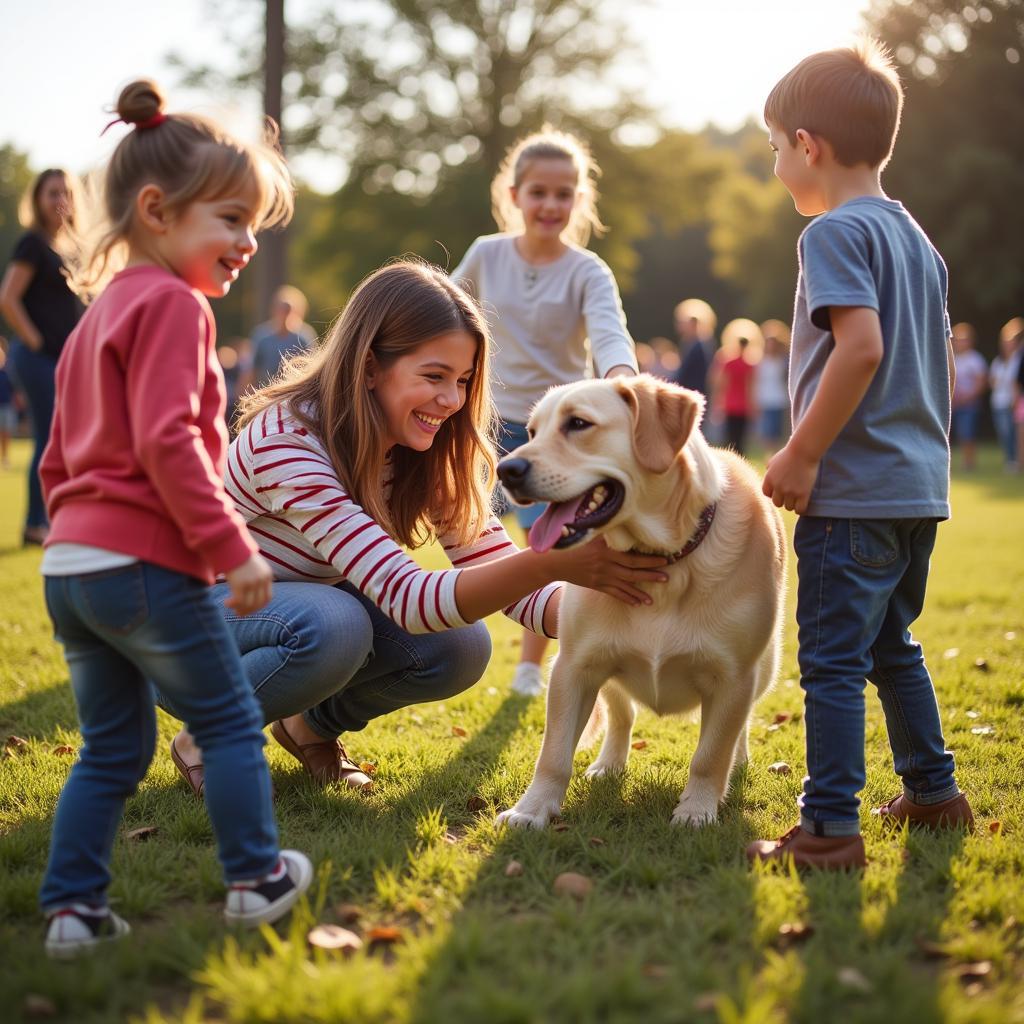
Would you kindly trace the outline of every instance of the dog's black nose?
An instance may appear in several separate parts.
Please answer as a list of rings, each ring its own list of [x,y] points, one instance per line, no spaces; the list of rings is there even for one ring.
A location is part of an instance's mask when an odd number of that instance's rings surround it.
[[[499,462],[496,469],[498,477],[502,484],[511,489],[521,486],[525,481],[530,469],[529,459],[510,457],[504,459]]]

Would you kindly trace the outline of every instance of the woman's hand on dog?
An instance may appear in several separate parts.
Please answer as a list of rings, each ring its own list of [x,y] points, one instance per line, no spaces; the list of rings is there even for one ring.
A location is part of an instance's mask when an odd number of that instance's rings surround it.
[[[603,537],[598,537],[589,542],[560,551],[550,551],[544,558],[558,560],[560,578],[568,582],[604,593],[628,604],[636,606],[653,602],[650,595],[637,587],[637,583],[657,583],[666,581],[668,577],[662,570],[669,562],[664,556],[638,554],[616,551],[608,547]]]

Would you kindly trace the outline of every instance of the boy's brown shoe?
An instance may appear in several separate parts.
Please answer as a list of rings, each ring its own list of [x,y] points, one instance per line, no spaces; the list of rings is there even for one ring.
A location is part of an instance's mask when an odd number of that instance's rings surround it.
[[[975,822],[972,810],[965,795],[961,792],[948,800],[935,804],[923,805],[914,803],[901,793],[880,807],[874,809],[871,813],[881,818],[883,822],[895,826],[899,826],[906,822],[912,827],[920,827],[932,829],[962,829],[973,831]]]
[[[797,825],[777,840],[759,840],[747,845],[746,853],[749,861],[782,862],[791,857],[798,868],[817,868],[829,870],[839,870],[866,867],[866,859],[863,840],[860,834],[834,837],[815,836]]]

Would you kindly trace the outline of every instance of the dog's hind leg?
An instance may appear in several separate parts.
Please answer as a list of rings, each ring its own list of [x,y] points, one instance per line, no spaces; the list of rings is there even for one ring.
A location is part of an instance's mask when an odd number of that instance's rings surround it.
[[[607,722],[604,740],[598,756],[586,770],[585,775],[590,778],[624,771],[629,754],[631,733],[635,718],[635,706],[630,696],[614,683],[610,683],[602,689],[600,698],[606,705]]]
[[[672,823],[699,826],[716,821],[718,807],[727,790],[733,759],[744,732],[753,700],[754,679],[747,677],[727,687],[723,687],[702,703],[700,737],[691,765],[687,784],[673,813]]]
[[[496,821],[518,827],[544,828],[560,811],[571,774],[575,749],[593,708],[604,678],[571,663],[561,655],[555,661],[548,689],[546,725],[541,750],[530,786],[514,807],[498,815]]]

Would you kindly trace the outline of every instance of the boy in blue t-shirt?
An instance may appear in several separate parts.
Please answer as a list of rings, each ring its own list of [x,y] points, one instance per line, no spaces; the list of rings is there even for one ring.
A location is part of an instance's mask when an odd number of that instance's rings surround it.
[[[791,350],[790,383],[794,431],[789,443],[768,463],[762,490],[778,505],[799,513],[794,540],[798,569],[799,664],[805,699],[807,766],[798,824],[778,840],[753,842],[746,851],[751,860],[793,859],[797,865],[842,868],[865,865],[856,794],[865,786],[864,679],[878,688],[902,792],[876,811],[888,822],[933,827],[974,827],[971,808],[955,782],[953,757],[945,748],[934,689],[921,651],[908,629],[922,610],[937,521],[948,518],[950,389],[952,365],[944,262],[906,210],[882,191],[879,175],[890,156],[901,113],[902,91],[891,61],[877,43],[868,43],[809,56],[777,83],[764,106],[777,175],[790,192],[799,213],[815,217],[798,240],[799,271]]]

